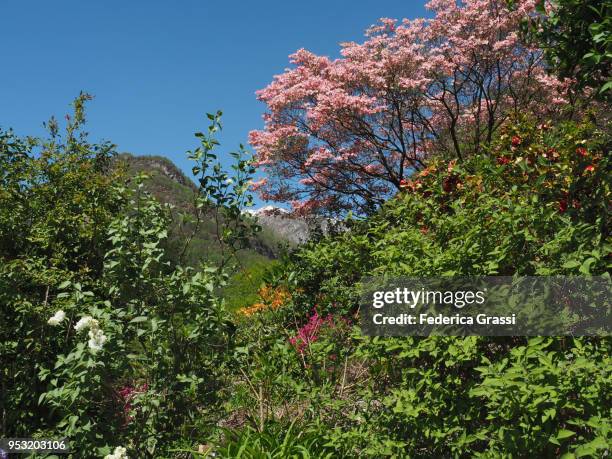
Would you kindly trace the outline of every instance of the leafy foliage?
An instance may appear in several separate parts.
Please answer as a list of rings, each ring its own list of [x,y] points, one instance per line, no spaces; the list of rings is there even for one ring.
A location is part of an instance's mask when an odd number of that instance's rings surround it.
[[[597,457],[610,447],[612,438],[605,400],[610,387],[610,340],[606,338],[526,338],[448,337],[368,338],[352,325],[358,307],[358,282],[369,275],[386,273],[398,276],[467,275],[592,275],[610,272],[609,210],[610,188],[609,135],[586,122],[553,126],[518,119],[502,127],[487,153],[461,162],[438,159],[403,183],[402,191],[371,218],[351,223],[350,231],[313,242],[300,249],[275,270],[273,285],[286,285],[293,292],[291,302],[275,311],[260,312],[238,332],[245,345],[236,359],[242,359],[232,409],[237,412],[250,405],[245,424],[264,432],[265,420],[288,423],[298,418],[303,428],[316,430],[336,456],[449,457],[479,456],[486,457],[544,456]]]
[[[547,58],[553,68],[563,77],[575,78],[578,88],[593,87],[597,95],[605,100],[609,100],[609,95],[612,90],[611,68],[612,56],[612,3],[608,0],[555,0],[551,2],[540,1],[538,7],[541,15],[537,24],[538,29],[535,35],[545,50]]]
[[[112,184],[120,179],[110,167],[112,145],[89,145],[79,131],[84,121],[83,106],[89,96],[82,94],[75,102],[75,118],[69,119],[65,137],[60,138],[57,123],[53,118],[49,123],[51,138],[45,141],[18,138],[10,131],[0,132],[0,324],[0,359],[3,363],[0,396],[3,435],[25,436],[46,424],[52,415],[48,410],[37,405],[45,386],[38,378],[38,373],[48,367],[68,339],[52,333],[46,323],[47,319],[64,300],[56,298],[67,281],[79,286],[84,279],[100,276],[103,270],[104,254],[109,247],[106,230],[120,207]]]
[[[216,292],[223,287],[229,274],[218,266],[204,264],[197,270],[171,263],[165,247],[171,216],[170,209],[156,201],[144,190],[143,177],[137,177],[133,184],[114,166],[112,145],[89,145],[81,128],[84,121],[83,103],[89,98],[83,94],[75,102],[74,120],[69,117],[64,139],[54,119],[50,123],[50,140],[18,139],[10,132],[2,133],[0,248],[1,350],[3,389],[1,395],[3,436],[67,436],[80,457],[98,457],[121,445],[138,457],[161,457],[178,439],[189,442],[193,435],[213,422],[224,362],[234,329]],[[210,168],[212,174],[204,178],[196,199],[203,204],[212,195],[224,217],[225,241],[234,248],[251,236],[239,212],[250,170],[249,159],[240,159],[236,167],[238,185],[228,194],[214,186],[233,179],[217,166],[210,167],[210,158],[196,155],[202,169]]]
[[[433,0],[434,18],[430,22],[384,20],[372,29],[366,44],[345,44],[343,58],[333,62],[304,51],[295,54],[296,65],[260,94],[271,110],[265,131],[254,134],[260,162],[272,167],[276,184],[254,184],[275,198],[294,199],[311,192],[310,201],[293,203],[298,211],[367,209],[368,218],[348,217],[271,266],[253,265],[245,276],[235,275],[234,265],[259,229],[241,210],[253,202],[248,192],[256,162],[240,147],[232,171],[224,171],[216,155],[222,113],[208,114],[210,125],[190,155],[197,184],[188,186],[192,199],[181,211],[153,198],[144,176],[131,177],[118,167],[112,144],[90,144],[84,131],[86,94],[79,95],[64,130],[51,118],[48,139],[19,138],[10,131],[0,131],[0,430],[3,437],[68,437],[77,457],[243,457],[602,457],[609,454],[612,442],[609,401],[612,340],[592,337],[366,337],[357,326],[359,282],[366,276],[573,275],[609,275],[611,266],[610,217],[610,127],[600,111],[570,110],[574,121],[544,121],[550,109],[538,102],[566,104],[567,84],[544,73],[539,50],[525,47],[518,39],[518,25],[533,12],[534,2],[469,1],[458,3]],[[569,10],[574,2],[560,0],[543,26],[542,39],[561,44],[578,43],[577,54],[561,47],[550,59],[562,76],[572,71],[580,89],[602,83],[608,43],[606,9]],[[206,224],[213,224],[218,251],[214,257],[190,257]],[[186,202],[186,188],[177,188],[177,201]],[[585,29],[585,22],[595,13],[601,18]]]
[[[228,440],[222,447],[215,451],[219,458],[241,458],[245,459],[274,458],[282,459],[286,458],[299,459],[308,459],[313,458],[324,459],[333,457],[332,452],[326,451],[321,444],[322,440],[317,432],[300,431],[293,422],[286,430],[281,426],[274,425],[268,426],[264,432],[259,432],[248,428],[238,432],[228,432]]]

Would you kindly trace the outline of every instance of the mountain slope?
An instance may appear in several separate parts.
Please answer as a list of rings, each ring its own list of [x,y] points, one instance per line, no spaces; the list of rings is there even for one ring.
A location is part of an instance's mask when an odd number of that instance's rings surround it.
[[[124,166],[130,176],[144,173],[149,177],[145,182],[144,186],[156,199],[163,203],[167,203],[173,206],[173,221],[170,244],[174,247],[171,253],[178,257],[187,238],[195,231],[184,258],[187,265],[195,266],[204,260],[218,261],[221,256],[221,246],[217,239],[216,226],[212,216],[205,217],[200,223],[197,230],[192,220],[196,217],[193,202],[194,195],[197,191],[197,186],[170,160],[161,156],[136,156],[126,153],[118,155],[118,159]],[[285,239],[268,228],[264,229],[251,240],[250,247],[241,251],[238,258],[240,263],[244,267],[276,258]]]

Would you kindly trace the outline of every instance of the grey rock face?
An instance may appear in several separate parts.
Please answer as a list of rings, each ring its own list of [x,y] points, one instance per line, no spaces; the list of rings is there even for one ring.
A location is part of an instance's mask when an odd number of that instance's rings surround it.
[[[266,206],[259,209],[246,211],[251,215],[257,218],[259,225],[272,231],[280,237],[288,241],[293,244],[299,244],[305,242],[308,238],[310,232],[308,223],[303,219],[292,216],[287,210],[272,206]]]

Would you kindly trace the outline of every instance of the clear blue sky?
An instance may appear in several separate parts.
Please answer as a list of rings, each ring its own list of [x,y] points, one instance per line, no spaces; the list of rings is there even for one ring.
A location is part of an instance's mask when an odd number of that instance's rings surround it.
[[[1,0],[0,5],[0,41],[2,45],[0,75],[0,126],[14,128],[18,135],[41,135],[43,122],[54,114],[60,119],[69,109],[69,102],[83,89],[96,97],[89,105],[88,128],[93,140],[106,139],[118,145],[118,151],[167,156],[187,172],[192,168],[184,153],[196,145],[193,133],[206,127],[204,114],[221,108],[225,113],[221,152],[230,151],[246,141],[248,132],[261,127],[264,105],[256,100],[254,92],[264,87],[288,65],[287,55],[302,47],[320,54],[337,57],[340,42],[362,39],[364,29],[381,17],[425,17],[424,1],[392,0],[227,1],[191,0],[62,0],[53,2],[41,0]]]

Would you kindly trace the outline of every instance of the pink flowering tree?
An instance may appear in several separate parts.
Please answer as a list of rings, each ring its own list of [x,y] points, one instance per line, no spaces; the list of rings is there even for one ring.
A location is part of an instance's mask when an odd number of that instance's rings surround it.
[[[428,157],[435,153],[459,159],[482,150],[502,123],[514,113],[527,112],[546,117],[566,102],[566,84],[547,75],[543,66],[541,51],[519,42],[519,31],[522,21],[535,11],[535,1],[508,2],[504,0],[466,0],[457,5],[454,0],[433,0],[426,5],[435,13],[432,19],[402,20],[383,19],[367,31],[365,43],[343,43],[340,58],[333,60],[302,49],[289,57],[293,66],[274,78],[269,86],[258,92],[258,98],[267,104],[264,130],[250,132],[250,141],[256,150],[259,163],[267,177],[253,185],[265,199],[290,202],[296,212],[329,211],[339,213],[354,210],[367,213],[400,189],[407,176],[424,167]]]

